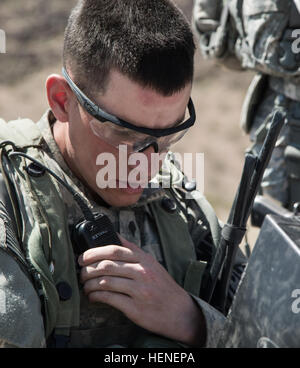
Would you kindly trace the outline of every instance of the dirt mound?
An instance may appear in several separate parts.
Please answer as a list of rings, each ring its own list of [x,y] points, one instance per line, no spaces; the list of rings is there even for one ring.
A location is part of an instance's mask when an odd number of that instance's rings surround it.
[[[62,1],[56,0],[49,1],[45,0],[27,0],[21,3],[14,0],[1,0],[0,7],[0,28],[6,32],[7,46],[7,54],[0,56],[1,67],[0,84],[10,85],[19,83],[23,78],[44,68],[60,60],[61,56],[61,49],[63,33],[71,7],[77,2],[73,0],[66,0]]]

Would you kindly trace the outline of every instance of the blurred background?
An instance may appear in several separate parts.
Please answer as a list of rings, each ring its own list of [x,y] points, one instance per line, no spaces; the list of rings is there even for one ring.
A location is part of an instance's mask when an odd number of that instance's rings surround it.
[[[61,54],[64,30],[70,10],[76,4],[76,0],[0,0],[0,28],[6,32],[6,54],[0,54],[0,117],[8,121],[19,117],[31,119],[37,121],[48,107],[45,92],[45,81],[48,75],[61,72]],[[193,153],[204,153],[205,167],[205,174],[204,193],[214,207],[218,216],[222,221],[226,221],[240,179],[244,158],[244,151],[249,145],[248,137],[244,134],[239,125],[240,112],[247,88],[253,76],[252,72],[233,72],[202,58],[198,49],[195,60],[195,78],[192,96],[195,105],[197,116],[197,124],[173,150],[182,154],[186,152]],[[193,0],[175,0],[190,21],[192,14]],[[256,235],[255,230],[250,235],[252,242]]]

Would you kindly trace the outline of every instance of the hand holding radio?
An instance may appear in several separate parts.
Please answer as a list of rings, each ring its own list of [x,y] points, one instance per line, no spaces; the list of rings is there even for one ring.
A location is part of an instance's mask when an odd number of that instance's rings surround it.
[[[176,283],[161,264],[153,257],[134,244],[122,238],[122,246],[113,244],[86,250],[79,258],[78,262],[81,267],[80,279],[84,286],[84,291],[91,302],[105,303],[121,311],[131,320],[138,325],[150,331],[188,344],[199,343],[197,335],[202,329],[202,315],[200,310],[188,293]]]

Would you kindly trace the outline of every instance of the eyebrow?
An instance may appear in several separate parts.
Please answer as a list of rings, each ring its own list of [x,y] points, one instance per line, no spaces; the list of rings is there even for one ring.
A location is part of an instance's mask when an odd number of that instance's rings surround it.
[[[106,120],[111,122],[117,125],[156,137],[160,137],[165,136],[176,133],[182,130],[187,129],[194,125],[196,118],[194,106],[190,96],[187,107],[188,107],[190,116],[188,120],[179,125],[176,123],[170,128],[157,129],[153,129],[149,128],[136,126],[128,122],[106,112],[88,98],[79,88],[73,81],[68,74],[65,68],[63,66],[62,72],[71,89],[72,89],[76,96],[79,102],[87,112],[101,122],[103,122]]]
[[[173,123],[162,129],[168,129],[173,128],[178,126],[183,122],[185,117],[185,113],[184,113],[181,118],[178,119]],[[136,127],[140,127],[139,126],[134,124],[135,123],[130,123],[128,120],[128,122]]]

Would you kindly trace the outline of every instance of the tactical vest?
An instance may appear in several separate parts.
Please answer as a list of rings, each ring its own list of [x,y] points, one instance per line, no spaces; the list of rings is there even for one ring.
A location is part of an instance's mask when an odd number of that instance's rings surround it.
[[[13,150],[23,153],[45,165],[44,154],[40,144],[42,139],[40,130],[31,120],[22,120],[6,123],[0,120],[1,169],[10,198],[13,203],[13,214],[16,230],[20,244],[20,249],[10,249],[24,266],[25,257],[28,269],[41,300],[44,319],[45,335],[47,340],[54,332],[56,336],[67,337],[72,327],[79,325],[79,312],[80,300],[73,249],[67,222],[67,215],[58,182],[47,173],[35,173],[28,169],[33,162],[22,156],[7,157]],[[175,280],[191,294],[199,296],[202,277],[207,263],[197,259],[193,243],[189,233],[187,224],[178,210],[167,213],[157,200],[149,204],[154,217],[165,258],[167,270]],[[202,210],[209,222],[213,237],[216,245],[219,239],[219,225],[216,217],[211,208],[203,198],[202,203]],[[158,337],[153,337],[146,334],[147,338],[143,340],[142,345],[148,347],[154,346],[169,347],[174,346],[174,342]],[[66,283],[71,287],[72,293],[70,298],[63,300],[59,294],[57,286]],[[20,255],[21,251],[24,257]]]

